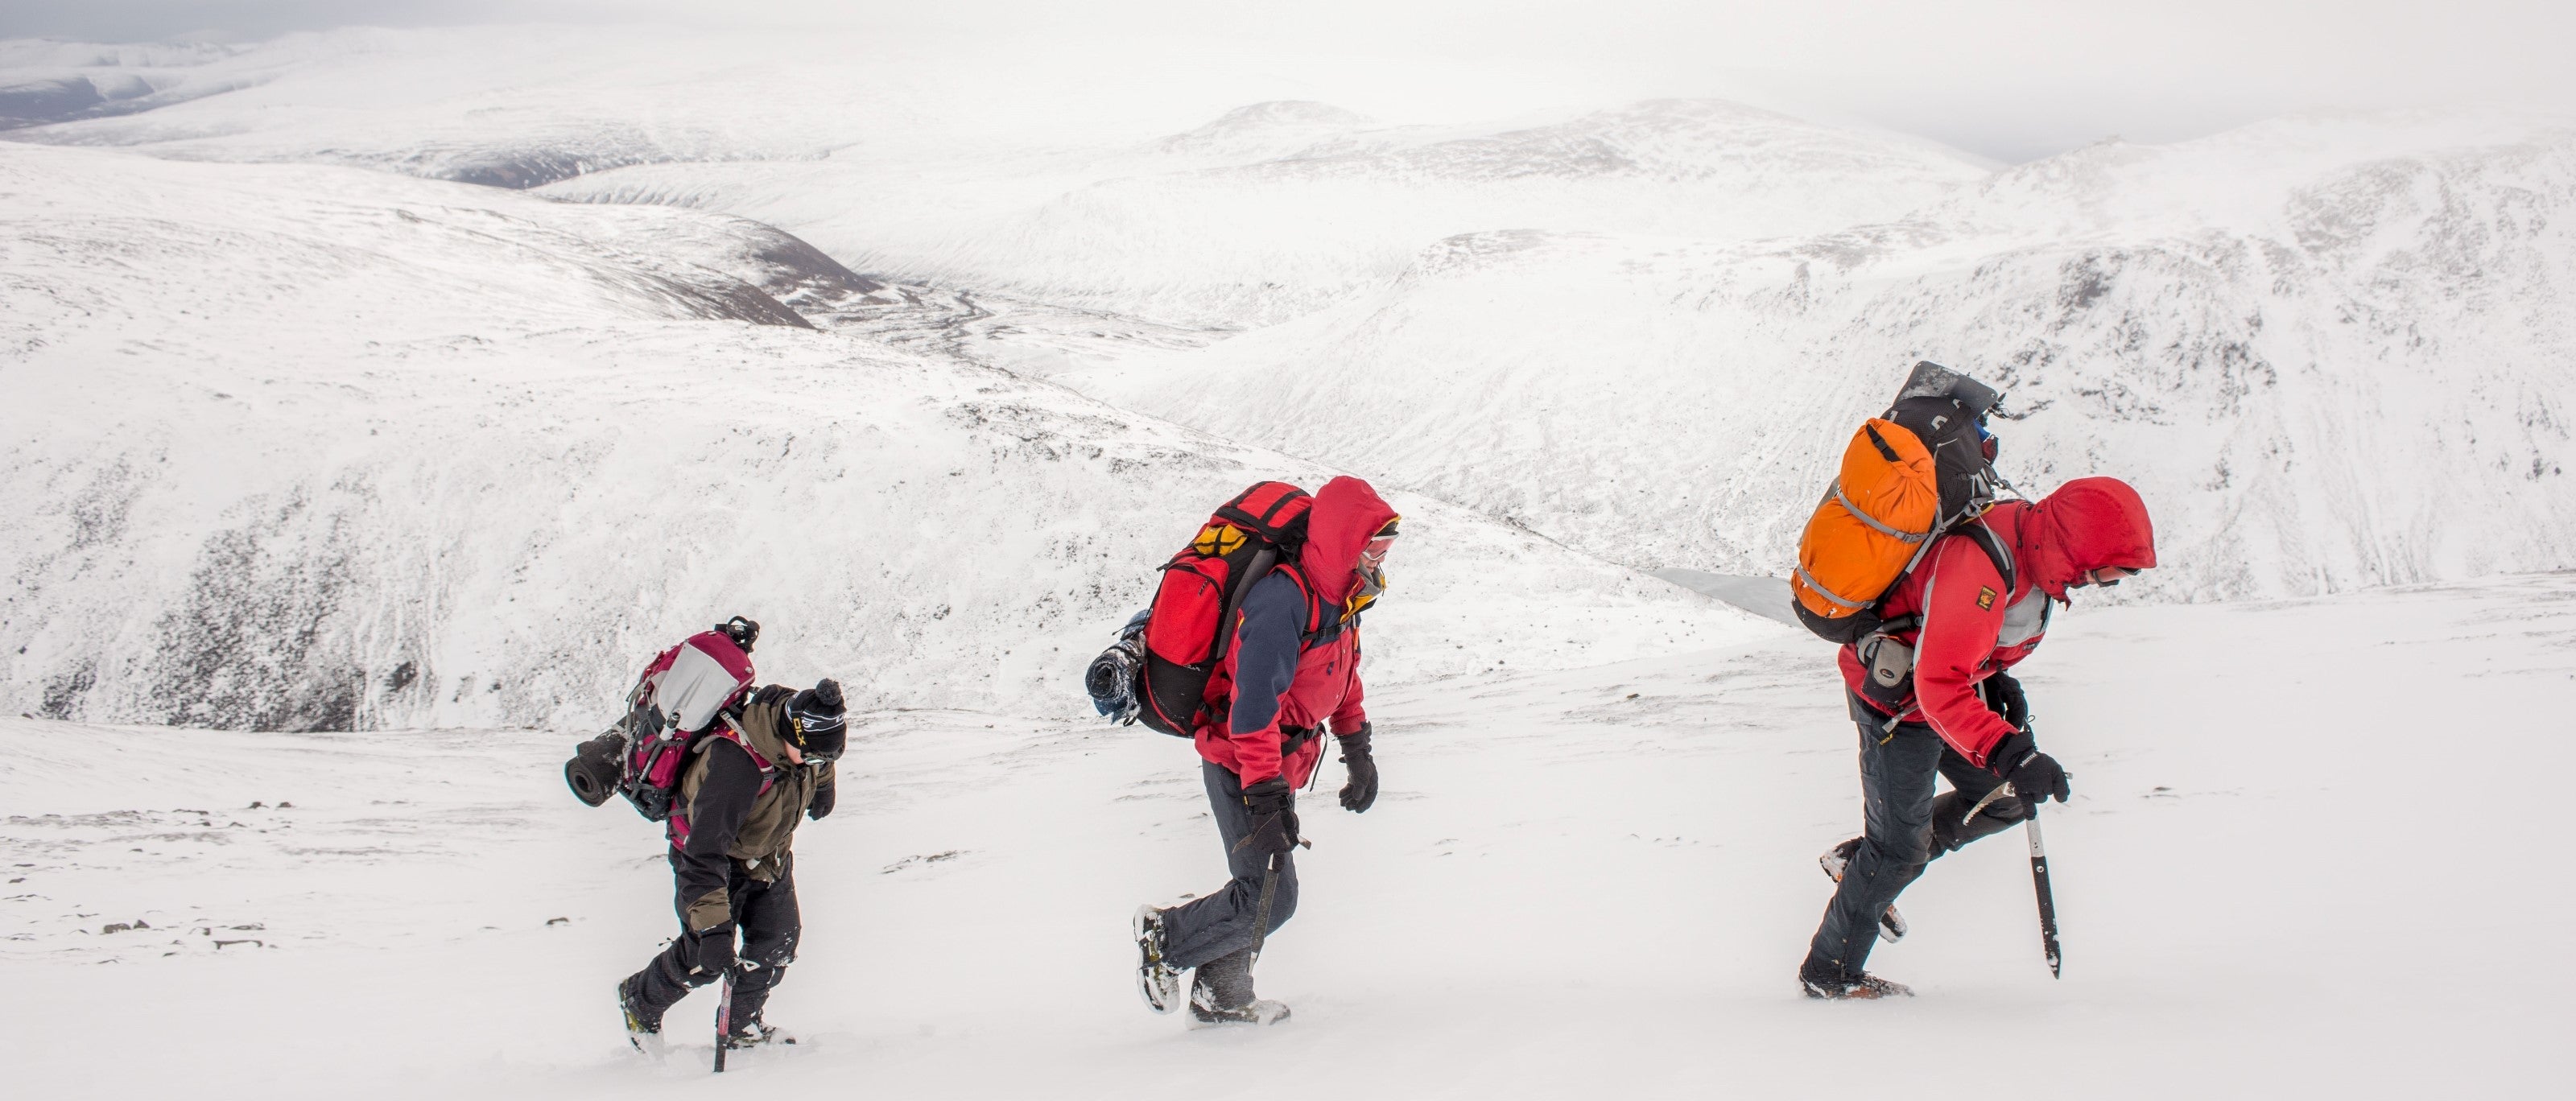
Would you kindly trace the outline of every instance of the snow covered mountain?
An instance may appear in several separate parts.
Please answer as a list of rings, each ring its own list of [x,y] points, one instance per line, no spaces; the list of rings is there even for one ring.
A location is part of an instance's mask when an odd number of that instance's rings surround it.
[[[595,201],[669,203],[724,210],[786,226],[869,270],[1100,309],[1220,327],[1272,324],[1358,295],[1400,274],[1423,244],[1461,233],[1516,226],[1563,232],[1666,233],[1723,239],[1811,233],[1896,216],[1983,175],[1968,157],[1905,139],[1838,130],[1716,101],[1652,101],[1535,124],[1373,128],[1326,104],[1254,103],[1179,135],[1060,166],[978,200],[930,196],[931,189],[985,192],[994,167],[981,161],[923,166],[841,154],[811,163],[645,164],[553,184],[546,193]]]
[[[1060,378],[1111,401],[1390,479],[1631,564],[1778,573],[1853,424],[1885,403],[1911,361],[1934,358],[2011,390],[2001,466],[2034,494],[2074,476],[2107,472],[2135,480],[2158,511],[2164,563],[2149,591],[2193,599],[2293,593],[2576,565],[2570,370],[2576,358],[2576,127],[2545,121],[2428,116],[2298,117],[2166,148],[2106,143],[1999,173],[1900,220],[1778,240],[1719,242],[1505,230],[1455,236],[1423,250],[1405,274],[1369,296],[1195,352],[1148,355]]]
[[[1664,100],[1463,125],[1390,125],[1329,103],[1243,99],[1262,82],[1210,59],[1206,75],[1163,59],[1127,81],[1099,80],[1111,58],[965,51],[925,56],[862,40],[795,45],[717,35],[682,52],[651,36],[521,30],[335,33],[284,41],[228,64],[284,66],[251,89],[142,114],[26,128],[14,140],[132,147],[173,158],[346,163],[596,201],[691,206],[745,216],[792,231],[855,268],[898,278],[1223,329],[1275,322],[1360,293],[1400,273],[1420,246],[1454,234],[1507,227],[1728,238],[1814,233],[1899,216],[1985,174],[1981,161],[1918,139],[1830,127],[1714,100]]]
[[[904,310],[903,289],[857,276],[775,229],[681,210],[558,203],[493,189],[332,167],[207,165],[108,152],[0,145],[0,363],[13,399],[0,413],[1,684],[45,716],[275,729],[592,723],[654,649],[735,611],[765,620],[769,677],[843,676],[868,706],[976,706],[1061,715],[1079,707],[1079,667],[1144,599],[1157,565],[1217,502],[1261,476],[1320,481],[1320,467],[1209,438],[990,368],[813,327],[790,302],[828,315]],[[1371,657],[1389,681],[1521,663],[1580,664],[1743,631],[1741,613],[1416,495],[1399,495],[1409,542]]]
[[[979,380],[1080,426],[1096,415],[1143,434],[1169,432],[1032,382],[1054,377],[1110,404],[1373,477],[1617,563],[1747,574],[1777,573],[1844,434],[1916,357],[1947,361],[2011,389],[2004,469],[2034,492],[2087,472],[2131,477],[2156,505],[2169,554],[2145,593],[2190,599],[2307,592],[2567,565],[2576,507],[2564,480],[2571,358],[2570,129],[2552,120],[2432,115],[2293,118],[2169,147],[2106,144],[2003,170],[1910,139],[1823,127],[1713,101],[1658,101],[1477,124],[1389,124],[1319,101],[1232,98],[1262,83],[1217,62],[1030,100],[989,77],[1006,65],[1073,65],[1016,54],[717,36],[689,51],[617,31],[342,31],[177,58],[12,46],[10,82],[188,69],[158,87],[236,90],[9,131],[16,142],[129,148],[134,209],[171,205],[196,161],[320,162],[532,189],[551,204],[484,190],[380,201],[376,216],[413,202],[504,214],[415,260],[396,236],[399,277],[279,292],[292,309],[380,325],[388,302],[452,315],[434,339],[482,338],[480,310],[525,328],[492,356],[561,382],[539,404],[575,403],[632,362],[567,335],[592,325],[776,322],[747,340],[797,364],[822,345],[1009,367]],[[97,669],[37,646],[11,670],[61,714],[125,717],[196,714],[135,708],[178,658],[135,641]],[[157,353],[195,363],[244,355],[222,341],[281,328],[230,299]],[[281,271],[348,266],[338,224],[296,227],[280,207],[262,216]],[[21,253],[149,256],[159,229],[102,230],[99,244],[31,215]],[[497,669],[498,642],[431,662],[389,642],[319,679],[381,686],[380,668]],[[14,290],[72,318],[98,268],[18,279]],[[688,376],[633,388],[665,415],[721,388]],[[48,469],[44,516],[71,516],[87,459]],[[11,318],[13,347],[63,357],[63,336],[33,314]],[[311,471],[245,496],[306,502],[339,480]],[[691,336],[658,353],[692,365],[750,358]],[[585,420],[573,437],[630,456],[642,444]],[[414,185],[343,173],[313,190],[356,193]],[[1037,591],[984,599],[979,639]],[[388,355],[382,339],[309,378]],[[518,702],[458,717],[531,717]],[[372,715],[356,701],[293,714]],[[438,280],[435,302],[391,284]],[[376,686],[315,697],[371,701]]]

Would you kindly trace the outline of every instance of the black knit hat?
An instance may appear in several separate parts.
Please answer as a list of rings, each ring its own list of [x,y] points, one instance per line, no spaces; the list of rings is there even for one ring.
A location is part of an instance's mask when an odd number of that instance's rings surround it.
[[[788,703],[788,712],[794,723],[798,751],[807,759],[826,761],[838,759],[846,745],[846,709],[842,691],[836,680],[825,678],[812,688],[798,692]]]

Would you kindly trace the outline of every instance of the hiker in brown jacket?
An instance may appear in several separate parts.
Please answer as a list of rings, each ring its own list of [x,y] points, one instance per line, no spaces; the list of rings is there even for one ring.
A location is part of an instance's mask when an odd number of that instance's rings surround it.
[[[730,976],[727,1046],[740,1047],[795,1040],[761,1020],[762,1008],[795,953],[801,925],[794,889],[792,839],[800,820],[828,815],[835,803],[834,765],[846,740],[844,700],[838,682],[827,678],[804,692],[774,685],[761,689],[693,745],[668,827],[681,933],[645,968],[619,983],[618,993],[631,1041],[648,1052],[658,1043],[662,1014],[692,989]]]

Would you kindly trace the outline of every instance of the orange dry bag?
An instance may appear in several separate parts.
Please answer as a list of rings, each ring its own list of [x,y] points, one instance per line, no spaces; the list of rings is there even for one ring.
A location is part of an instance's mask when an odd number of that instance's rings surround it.
[[[1889,420],[1871,419],[1855,434],[1842,460],[1839,478],[1818,505],[1802,533],[1792,590],[1808,617],[1839,621],[1871,607],[1903,574],[1936,527],[1941,505],[1934,458],[1914,433]]]

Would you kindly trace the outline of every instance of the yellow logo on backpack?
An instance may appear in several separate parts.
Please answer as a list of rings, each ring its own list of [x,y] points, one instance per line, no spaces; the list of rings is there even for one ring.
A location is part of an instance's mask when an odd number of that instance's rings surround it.
[[[1792,588],[1798,602],[1812,614],[1827,619],[1846,618],[1872,605],[1901,576],[1937,523],[1940,503],[1934,459],[1916,435],[1891,421],[1871,418],[1856,432],[1842,459],[1839,478],[1817,506],[1802,534]]]
[[[1203,527],[1191,545],[1191,551],[1202,556],[1214,557],[1232,554],[1244,544],[1247,537],[1243,531],[1231,525],[1212,523]]]

